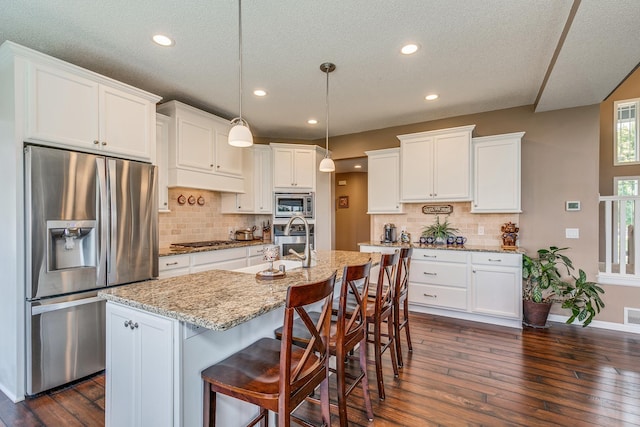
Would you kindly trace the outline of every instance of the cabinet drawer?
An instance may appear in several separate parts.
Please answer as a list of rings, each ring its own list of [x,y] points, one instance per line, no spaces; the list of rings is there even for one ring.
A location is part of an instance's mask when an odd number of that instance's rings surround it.
[[[241,247],[239,248],[225,249],[209,251],[191,254],[192,260],[192,266],[196,266],[200,265],[225,261],[232,260],[240,258],[246,258],[246,247]]]
[[[164,256],[159,258],[159,272],[183,268],[188,268],[190,262],[189,255],[176,255],[172,256]]]
[[[521,264],[521,254],[488,253],[490,252],[478,252],[471,255],[472,264],[482,264],[499,266],[514,267],[519,267]]]
[[[437,261],[467,263],[468,252],[454,250],[422,249],[414,249],[412,257],[412,260]]]
[[[263,254],[264,249],[264,245],[259,245],[255,246],[249,246],[248,249],[248,256],[251,257],[258,256],[262,256]]]
[[[409,287],[408,298],[409,302],[417,304],[465,310],[467,309],[467,293],[466,289],[416,284],[411,283]]]
[[[397,249],[398,251],[402,248],[395,246],[387,246],[379,245],[381,246],[373,245],[360,245],[360,252],[372,253],[393,254]]]
[[[410,274],[409,281],[414,282],[463,288],[467,288],[467,275],[468,271],[467,264],[460,264],[416,261],[412,262],[410,268]]]

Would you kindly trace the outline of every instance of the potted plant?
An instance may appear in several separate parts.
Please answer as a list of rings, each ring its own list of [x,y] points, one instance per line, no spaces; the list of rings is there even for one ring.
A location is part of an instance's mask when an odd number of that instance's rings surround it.
[[[455,236],[459,230],[455,228],[450,225],[447,218],[445,218],[444,222],[440,223],[439,217],[437,214],[435,222],[432,225],[423,227],[422,237],[432,237],[436,244],[444,244],[449,236]]]
[[[583,322],[583,326],[587,326],[604,305],[600,297],[604,290],[595,283],[587,281],[585,272],[580,269],[577,277],[573,276],[574,267],[572,261],[562,252],[568,249],[552,246],[547,249],[538,249],[536,259],[523,254],[522,268],[523,286],[523,323],[528,326],[539,327],[546,327],[546,321],[553,302],[562,302],[562,308],[571,310],[572,314],[566,323],[572,323],[577,319]],[[563,279],[565,272],[567,278]]]

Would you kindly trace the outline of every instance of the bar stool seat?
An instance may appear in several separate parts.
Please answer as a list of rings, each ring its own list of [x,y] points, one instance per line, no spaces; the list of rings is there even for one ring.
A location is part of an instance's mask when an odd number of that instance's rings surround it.
[[[285,427],[291,426],[291,418],[304,425],[313,425],[306,421],[300,419],[291,413],[311,393],[320,385],[323,425],[330,425],[330,418],[328,384],[329,354],[328,347],[331,310],[331,302],[336,275],[335,271],[332,276],[326,280],[314,283],[290,286],[287,292],[284,320],[283,339],[263,338],[202,371],[204,386],[204,395],[203,422],[205,426],[216,426],[216,394],[219,393],[260,406],[259,414],[247,425],[252,426],[261,421],[264,426],[268,425],[268,411],[278,412],[278,426]],[[306,345],[298,346],[292,343],[292,331],[295,315],[299,316],[311,336]],[[307,313],[310,305],[323,302],[323,309],[316,322],[312,321]]]

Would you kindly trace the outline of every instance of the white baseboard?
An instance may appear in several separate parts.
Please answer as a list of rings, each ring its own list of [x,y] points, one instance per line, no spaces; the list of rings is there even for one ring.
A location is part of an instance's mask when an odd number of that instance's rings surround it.
[[[19,398],[5,387],[1,384],[0,385],[0,391],[6,395],[13,403],[17,403],[24,400],[24,395]]]
[[[593,327],[603,329],[640,334],[640,328],[636,325],[632,325],[594,320],[590,323],[588,327]],[[550,314],[548,318],[551,321],[565,323],[569,317],[555,314]],[[575,325],[581,326],[581,322],[574,322]]]

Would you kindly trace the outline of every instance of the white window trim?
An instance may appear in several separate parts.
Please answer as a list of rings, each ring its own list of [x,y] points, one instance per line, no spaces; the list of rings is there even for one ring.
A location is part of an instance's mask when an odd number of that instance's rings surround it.
[[[640,98],[635,98],[631,99],[614,101],[613,116],[613,162],[614,166],[631,165],[640,164],[640,135],[637,134],[640,133]],[[636,110],[636,155],[639,160],[631,162],[619,162],[618,159],[617,147],[618,137],[617,133],[618,111],[618,105],[621,104],[633,103],[634,101],[637,105]]]

